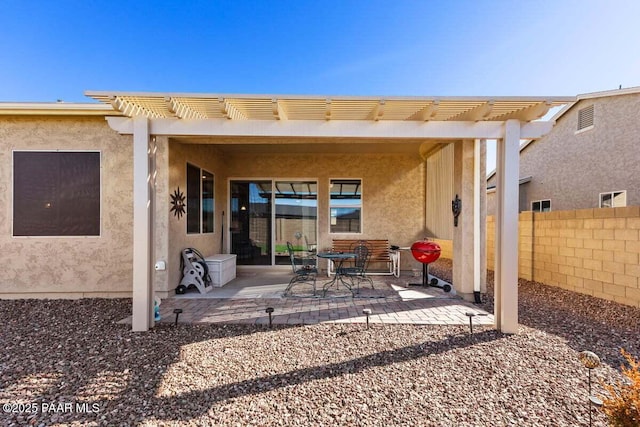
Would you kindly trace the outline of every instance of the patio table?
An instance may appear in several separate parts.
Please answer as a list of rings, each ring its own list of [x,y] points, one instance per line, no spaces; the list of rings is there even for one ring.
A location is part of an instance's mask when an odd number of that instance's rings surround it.
[[[336,288],[340,282],[345,287],[354,295],[353,287],[353,283],[351,280],[345,281],[344,277],[345,275],[342,266],[345,260],[355,258],[357,254],[350,252],[320,252],[315,255],[320,258],[331,260],[335,266],[335,274],[332,280],[326,282],[323,286],[323,297],[325,296],[328,289],[335,284]]]

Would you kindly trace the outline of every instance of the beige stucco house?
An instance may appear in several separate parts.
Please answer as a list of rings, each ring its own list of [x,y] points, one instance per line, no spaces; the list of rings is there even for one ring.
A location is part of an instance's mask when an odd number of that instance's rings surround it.
[[[640,87],[622,89],[578,95],[576,102],[565,107],[552,119],[557,123],[550,133],[538,140],[524,142],[520,151],[520,211],[543,212],[593,208],[635,206],[640,205],[640,176],[637,172],[640,161],[638,146],[640,139]],[[488,177],[488,215],[495,213],[495,195],[492,189],[497,181],[493,174]]]
[[[463,200],[460,222],[451,232],[456,291],[467,298],[480,288],[485,259],[481,235],[484,229],[484,139],[497,139],[502,161],[498,162],[500,218],[496,223],[496,315],[498,327],[505,332],[517,331],[517,205],[513,202],[518,180],[518,147],[522,139],[538,139],[549,131],[554,123],[538,120],[551,108],[574,100],[566,97],[508,97],[484,98],[283,96],[100,92],[87,93],[99,103],[0,103],[0,255],[4,273],[0,278],[0,298],[46,297],[61,298],[96,297],[133,297],[133,330],[146,330],[153,325],[152,296],[169,296],[180,281],[180,250],[193,246],[206,255],[236,253],[238,264],[251,268],[281,268],[283,243],[309,241],[323,249],[339,238],[386,239],[402,248],[432,233],[427,224],[451,221],[450,201],[455,193]],[[403,256],[401,269],[416,267],[410,256]]]

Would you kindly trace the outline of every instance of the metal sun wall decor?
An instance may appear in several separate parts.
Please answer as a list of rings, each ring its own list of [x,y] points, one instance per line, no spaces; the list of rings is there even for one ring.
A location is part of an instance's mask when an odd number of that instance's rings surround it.
[[[179,186],[170,197],[171,197],[171,204],[172,206],[170,210],[175,214],[173,215],[178,217],[178,220],[185,212],[185,197],[184,193],[180,191]]]

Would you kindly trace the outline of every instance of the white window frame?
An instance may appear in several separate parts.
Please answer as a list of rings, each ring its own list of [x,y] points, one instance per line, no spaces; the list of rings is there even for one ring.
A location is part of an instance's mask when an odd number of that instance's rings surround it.
[[[334,178],[329,178],[328,187],[328,232],[331,235],[338,235],[342,234],[355,235],[359,235],[363,234],[364,224],[363,220],[364,216],[363,212],[364,210],[364,190],[363,179],[359,177],[352,177],[344,178],[332,177]],[[331,200],[331,187],[333,181],[356,181],[356,180],[360,182],[360,203],[359,210],[360,208],[359,228],[359,232],[333,232],[331,228],[331,217],[332,219],[331,211],[335,206],[332,207]]]
[[[551,212],[552,209],[551,204],[551,199],[543,199],[539,200],[536,200],[531,202],[531,211],[539,213],[550,212]],[[549,202],[549,210],[547,211],[542,210],[543,206],[543,202]],[[534,210],[533,206],[534,206],[535,203],[539,203],[540,205],[540,210]]]
[[[599,208],[603,208],[602,203],[603,205],[603,196],[605,195],[609,195],[611,196],[611,200],[612,206],[609,207],[626,207],[627,205],[627,191],[625,190],[619,190],[617,191],[612,191],[599,193]],[[617,195],[622,195],[620,194],[624,194],[624,205],[616,206],[614,203],[616,194]],[[603,207],[607,209],[607,206]]]

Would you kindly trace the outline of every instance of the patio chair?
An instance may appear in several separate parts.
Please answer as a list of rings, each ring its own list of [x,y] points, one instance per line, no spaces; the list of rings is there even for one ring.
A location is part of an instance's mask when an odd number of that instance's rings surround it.
[[[314,297],[316,293],[316,284],[317,270],[315,262],[315,257],[311,256],[298,256],[291,243],[287,241],[287,247],[294,276],[289,283],[282,296],[287,296],[295,284],[302,283],[306,283],[311,285],[313,290]]]
[[[373,281],[370,277],[366,275],[367,269],[369,263],[370,255],[369,249],[364,243],[358,243],[350,251],[356,254],[353,264],[351,266],[343,267],[341,270],[341,274],[350,278],[352,282],[357,285],[357,292],[359,292],[359,283],[364,280],[368,281],[372,289],[374,289]]]

